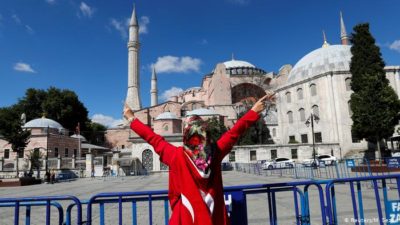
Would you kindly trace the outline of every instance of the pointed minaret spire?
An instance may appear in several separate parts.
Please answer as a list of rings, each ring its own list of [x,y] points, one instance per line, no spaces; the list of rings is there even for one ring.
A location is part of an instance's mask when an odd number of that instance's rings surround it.
[[[130,24],[128,25],[133,26],[138,26],[137,20],[136,11],[135,5],[134,4],[133,11],[131,17]]]
[[[342,13],[340,10],[340,25],[341,41],[342,45],[348,45],[348,38],[344,22]]]
[[[231,56],[231,60],[234,61],[235,60],[234,57],[234,53],[232,52]]]
[[[130,23],[129,29],[128,52],[128,86],[127,93],[126,102],[133,110],[137,110],[141,109],[141,103],[139,93],[140,93],[139,74],[139,52],[140,48],[139,37],[139,27],[137,23],[136,12],[135,7],[134,7],[131,18]]]
[[[322,32],[323,34],[323,39],[324,41],[322,47],[326,47],[329,46],[329,42],[328,44],[326,37],[324,29]]]
[[[154,106],[158,104],[157,95],[158,91],[157,86],[157,79],[155,65],[153,65],[152,75],[151,82],[151,106]]]

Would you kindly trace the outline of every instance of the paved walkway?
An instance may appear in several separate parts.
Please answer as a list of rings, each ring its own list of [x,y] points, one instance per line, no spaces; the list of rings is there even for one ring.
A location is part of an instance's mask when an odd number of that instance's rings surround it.
[[[140,176],[112,178],[94,178],[96,179],[87,178],[69,182],[18,187],[0,188],[0,198],[11,197],[41,196],[56,195],[72,195],[77,197],[81,200],[85,200],[96,193],[105,192],[121,192],[134,191],[157,190],[163,190],[167,189],[168,181],[168,175],[165,173],[159,173],[148,176]],[[223,172],[224,186],[273,183],[291,181],[300,181],[288,178],[257,176],[238,172],[230,171],[228,172]],[[249,224],[269,224],[267,194],[258,194],[247,196],[248,208],[248,218]],[[346,221],[350,221],[354,217],[352,211],[350,193],[348,185],[338,185],[336,189],[337,202],[339,214],[339,224],[355,224]],[[294,212],[293,192],[277,193],[277,201],[279,224],[294,224],[295,219]],[[372,189],[366,187],[363,192],[365,212],[370,219],[377,218],[375,197]],[[311,200],[310,207],[313,224],[321,224],[320,215],[321,212],[316,188],[310,188],[310,195]],[[118,204],[106,207],[106,224],[116,224]],[[161,201],[153,206],[154,220],[153,224],[163,224],[164,212]],[[148,224],[148,203],[141,205],[138,204],[138,220],[139,224]],[[0,208],[0,224],[12,224],[13,218],[13,212],[4,208]],[[32,224],[44,224],[44,210],[34,208],[32,212]],[[126,224],[130,224],[131,215],[130,204],[124,204],[123,216]],[[393,199],[400,199],[397,195],[397,190],[389,190],[389,197]],[[52,215],[56,215],[56,211],[52,209]],[[94,217],[95,225],[99,218]],[[95,214],[99,209],[94,209]],[[82,215],[86,216],[86,210]],[[21,218],[21,224],[23,224],[23,218]],[[58,219],[54,216],[54,220]]]

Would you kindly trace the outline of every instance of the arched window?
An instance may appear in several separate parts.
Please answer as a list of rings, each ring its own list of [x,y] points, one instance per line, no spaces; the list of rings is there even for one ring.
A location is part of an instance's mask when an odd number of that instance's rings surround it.
[[[161,162],[160,163],[160,170],[168,170],[168,166],[165,164]]]
[[[147,170],[145,171],[153,171],[153,154],[151,150],[149,149],[147,149],[142,152],[142,163],[143,167]]]
[[[290,111],[286,114],[288,115],[288,119],[289,123],[293,123],[293,115],[292,111]]]
[[[168,128],[168,124],[164,124],[163,126],[163,130],[166,131],[168,131],[169,127]]]
[[[304,108],[301,108],[299,109],[300,121],[303,122],[306,120],[305,116],[305,112]]]
[[[286,92],[285,96],[286,94],[286,99],[287,103],[291,103],[291,93],[290,92]]]
[[[351,78],[347,78],[345,79],[346,91],[350,91],[351,89]]]
[[[319,107],[317,105],[313,105],[315,106],[312,106],[312,110],[313,114],[319,117]]]
[[[316,96],[317,94],[316,85],[315,84],[311,84],[310,86],[310,90],[311,96]]]
[[[302,88],[298,88],[297,90],[297,94],[298,100],[304,99],[303,98],[303,89]]]
[[[348,101],[348,107],[349,115],[350,117],[354,114],[353,113],[351,109],[351,103],[352,102]]]

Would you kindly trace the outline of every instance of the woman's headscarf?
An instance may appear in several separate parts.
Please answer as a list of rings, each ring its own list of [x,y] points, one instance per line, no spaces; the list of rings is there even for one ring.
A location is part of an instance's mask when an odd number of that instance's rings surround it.
[[[207,136],[207,123],[203,120],[202,120],[200,116],[194,115],[195,116],[188,117],[185,122],[184,126],[183,135],[183,142],[185,150],[191,158],[198,169],[202,171],[207,173],[212,159],[212,153],[210,144],[210,140]]]

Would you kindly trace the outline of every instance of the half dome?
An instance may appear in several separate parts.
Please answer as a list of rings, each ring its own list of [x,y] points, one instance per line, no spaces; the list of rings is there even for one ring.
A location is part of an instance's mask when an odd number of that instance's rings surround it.
[[[299,60],[290,72],[288,78],[288,84],[292,84],[300,81],[308,79],[327,72],[338,71],[350,71],[350,64],[352,55],[350,50],[352,46],[346,45],[330,45],[328,46],[319,48],[309,53]]]

